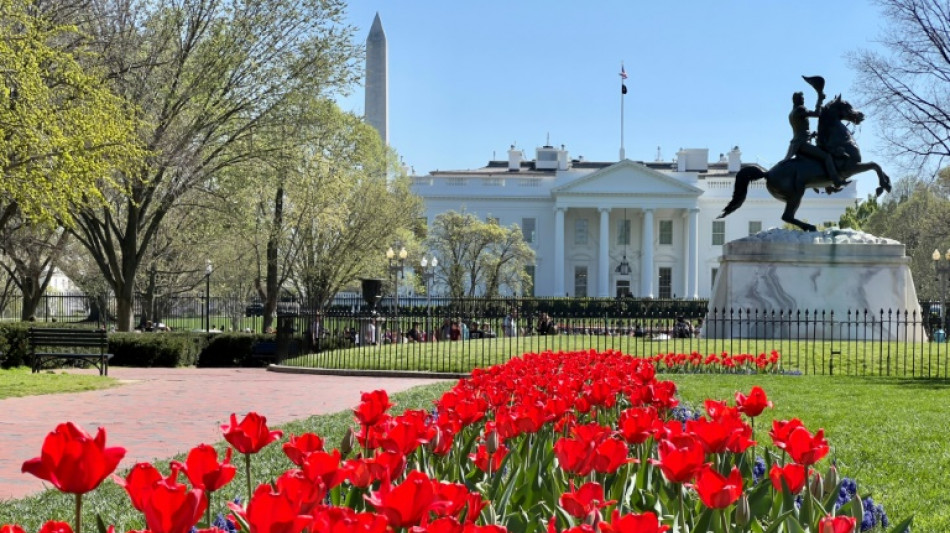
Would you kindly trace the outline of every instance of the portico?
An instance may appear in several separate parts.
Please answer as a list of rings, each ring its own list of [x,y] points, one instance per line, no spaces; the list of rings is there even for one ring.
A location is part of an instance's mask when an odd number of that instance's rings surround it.
[[[625,160],[552,190],[555,214],[554,235],[555,293],[559,295],[608,297],[629,294],[639,297],[698,297],[698,198],[704,193],[701,189],[629,160]],[[628,275],[618,268],[625,258],[632,262]],[[567,265],[568,271],[557,272],[557,265]],[[583,276],[587,277],[595,284],[584,284]],[[582,288],[587,288],[587,294],[578,294]]]

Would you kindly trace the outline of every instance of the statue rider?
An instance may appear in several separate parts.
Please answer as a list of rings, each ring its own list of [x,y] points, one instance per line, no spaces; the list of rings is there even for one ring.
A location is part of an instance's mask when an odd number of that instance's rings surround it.
[[[816,135],[809,130],[809,117],[818,117],[825,96],[820,87],[823,83],[815,87],[818,92],[818,100],[814,111],[810,111],[805,107],[804,96],[802,92],[795,92],[792,97],[793,107],[789,115],[789,122],[793,131],[793,137],[791,141],[784,161],[789,160],[794,156],[807,157],[823,163],[827,174],[834,184],[833,190],[838,190],[849,183],[840,177],[830,154],[809,141]],[[804,78],[811,84],[816,85],[813,78]]]

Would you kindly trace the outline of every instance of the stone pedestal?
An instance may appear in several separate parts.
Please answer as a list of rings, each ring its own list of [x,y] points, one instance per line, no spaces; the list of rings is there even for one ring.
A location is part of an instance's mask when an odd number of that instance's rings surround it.
[[[922,318],[904,244],[853,230],[830,229],[818,233],[774,229],[727,243],[724,248],[702,335],[709,338],[798,338],[802,336],[802,325],[798,321],[808,314],[807,337],[819,339],[882,339],[887,340],[926,339],[921,322]],[[904,312],[909,313],[906,320],[915,320],[917,324],[905,324]],[[849,320],[853,323],[860,322],[860,327],[848,324]]]

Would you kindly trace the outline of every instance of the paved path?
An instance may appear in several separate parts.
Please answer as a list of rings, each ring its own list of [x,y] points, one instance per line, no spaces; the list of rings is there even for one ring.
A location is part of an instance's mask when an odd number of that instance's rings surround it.
[[[223,440],[219,424],[227,423],[232,411],[240,417],[253,410],[267,417],[268,425],[273,426],[319,414],[333,413],[353,408],[359,401],[360,392],[383,389],[391,393],[438,381],[433,379],[322,376],[268,372],[264,369],[197,369],[193,368],[151,369],[111,367],[109,375],[126,383],[108,390],[6,399],[0,400],[0,500],[22,497],[48,488],[41,480],[20,471],[23,461],[38,456],[45,436],[59,423],[72,420],[93,435],[100,425],[107,430],[107,445],[125,446],[127,454],[120,465],[120,469],[141,461],[168,458],[203,442],[211,443]]]

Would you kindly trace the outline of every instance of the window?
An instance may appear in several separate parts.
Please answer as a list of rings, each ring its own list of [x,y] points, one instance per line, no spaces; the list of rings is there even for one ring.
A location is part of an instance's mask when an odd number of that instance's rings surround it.
[[[574,275],[574,297],[588,297],[588,270],[587,266],[575,266]]]
[[[668,299],[672,298],[672,267],[659,267],[659,277],[658,288],[659,292],[658,297],[661,299]]]
[[[716,220],[712,224],[712,245],[723,245],[725,242],[725,221]]]
[[[631,245],[630,238],[631,234],[630,232],[631,226],[629,218],[624,220],[620,220],[618,224],[617,239],[617,245]]]
[[[524,295],[532,297],[535,296],[535,281],[536,269],[535,265],[525,265],[525,273],[528,279],[526,285],[523,290]]]
[[[527,243],[536,243],[536,218],[522,218],[522,223],[521,227],[524,241]]]
[[[673,220],[659,220],[659,245],[673,245]]]
[[[631,295],[630,286],[630,280],[617,280],[616,285],[616,297],[620,298],[629,296]]]
[[[579,245],[587,244],[588,240],[588,219],[576,219],[575,222],[575,233],[574,244]]]
[[[719,268],[712,268],[711,271],[711,287],[715,287],[716,280],[717,280]]]
[[[748,226],[749,224],[749,236],[754,235],[762,231],[762,221],[749,221]]]

